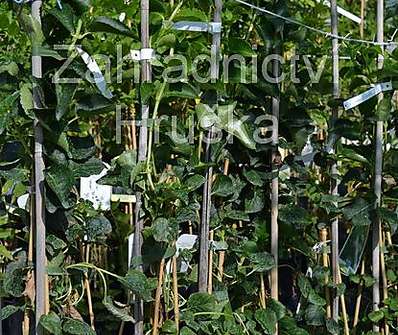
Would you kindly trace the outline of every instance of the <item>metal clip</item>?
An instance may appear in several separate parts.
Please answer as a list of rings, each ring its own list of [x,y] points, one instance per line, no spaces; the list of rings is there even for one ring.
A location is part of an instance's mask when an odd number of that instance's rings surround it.
[[[155,58],[156,56],[154,49],[150,48],[144,48],[140,50],[130,50],[130,55],[132,60],[140,61],[145,60],[150,60]]]
[[[375,86],[359,95],[354,97],[347,100],[343,103],[345,110],[349,110],[374,97],[381,93],[381,92],[390,91],[393,89],[392,84],[391,80],[390,82],[379,83],[374,85]]]

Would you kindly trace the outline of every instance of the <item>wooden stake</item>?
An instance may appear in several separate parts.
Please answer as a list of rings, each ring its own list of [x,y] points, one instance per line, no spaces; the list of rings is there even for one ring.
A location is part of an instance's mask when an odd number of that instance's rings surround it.
[[[213,282],[213,252],[210,247],[209,254],[209,261],[208,280],[208,293],[211,294],[212,294]],[[209,235],[209,240],[211,243],[214,239],[214,231],[212,230]]]
[[[378,311],[380,306],[380,241],[381,221],[379,215],[376,215],[373,223],[372,244],[372,273],[374,282],[373,289],[373,311]],[[374,191],[376,198],[376,209],[381,206],[382,184],[382,171],[383,149],[383,127],[384,129],[383,121],[376,121],[375,142],[375,161],[374,184]],[[377,42],[383,43],[384,39],[384,0],[377,0]],[[383,66],[383,56],[379,54],[378,61],[378,67],[380,70]],[[373,327],[373,332],[379,332],[379,327],[376,323]],[[379,96],[379,101],[384,98],[381,93]]]
[[[141,257],[142,237],[142,232],[144,224],[143,214],[141,209],[142,205],[142,196],[141,192],[137,192],[136,195],[135,218],[135,227],[134,238],[133,257]],[[141,116],[142,124],[140,128],[139,136],[138,161],[146,161],[147,155],[148,133],[147,121],[149,117],[149,106],[145,104],[141,104]],[[149,0],[141,0],[141,48],[150,48],[149,21]],[[144,330],[143,327],[143,300],[136,298],[135,301],[135,316],[136,322],[134,328],[134,335],[143,335]],[[143,60],[141,63],[141,83],[151,82],[151,63],[147,60]],[[142,271],[142,264],[137,268]]]
[[[360,15],[361,19],[360,28],[360,36],[362,40],[364,37],[364,33],[365,19],[366,1],[367,0],[361,0],[361,4]]]
[[[199,255],[198,288],[199,292],[208,292],[209,260],[209,232],[210,222],[211,200],[211,191],[213,175],[213,167],[209,166],[206,171],[205,182],[203,190],[202,210],[200,232]],[[219,61],[220,55],[219,55],[221,43],[221,33],[213,33],[212,52],[214,52],[216,61],[211,68],[212,79],[218,80],[219,76]],[[222,0],[215,0],[215,9],[213,21],[218,23],[221,22],[222,5]],[[208,139],[205,150],[205,161],[210,163],[211,155],[211,148],[210,143],[213,132],[212,128],[208,133]],[[218,97],[216,103],[218,103]]]
[[[359,320],[360,310],[362,297],[363,289],[363,284],[362,281],[359,285],[358,290],[354,315],[353,326],[353,334],[355,335],[357,330],[356,328],[358,324]],[[361,275],[362,277],[365,273],[365,260],[363,260],[361,264]]]
[[[158,334],[159,322],[159,315],[161,298],[163,282],[164,273],[165,261],[163,257],[162,259],[159,268],[158,283],[156,291],[155,299],[154,316],[153,326],[153,330],[152,334],[156,335]]]
[[[383,296],[383,300],[389,299],[388,298],[388,282],[387,278],[385,262],[384,251],[385,241],[384,241],[382,232],[381,231],[379,232],[380,238],[380,262],[381,270],[382,282]],[[385,335],[389,335],[389,328],[386,318],[384,321],[384,327]],[[381,226],[380,224],[380,228],[381,230]]]
[[[327,286],[329,282],[329,278],[330,277],[326,276],[325,281],[325,287],[326,307],[326,315],[328,319],[330,319],[332,315],[331,311],[331,307],[330,300],[331,302],[330,295],[330,291],[328,287]],[[329,269],[328,255],[326,250],[325,246],[322,255],[322,263],[323,267]],[[320,230],[320,237],[321,241],[325,244],[323,245],[326,246],[327,236],[327,230],[328,229],[324,228]]]
[[[44,196],[44,171],[45,169],[43,157],[43,130],[36,116],[34,123],[34,135],[35,139],[34,152],[34,170],[35,176],[34,180],[35,198],[35,237],[36,253],[35,257],[36,283],[36,304],[35,308],[36,326],[36,334],[43,334],[43,330],[39,323],[41,316],[45,314],[49,300],[48,295],[48,282],[46,272],[46,236],[45,219]],[[35,111],[40,110],[43,106],[39,89],[38,82],[42,77],[42,61],[41,56],[34,54],[36,52],[33,49],[32,62],[33,90],[33,104]],[[31,6],[32,17],[41,25],[41,12],[42,0],[33,0]]]
[[[179,322],[180,318],[179,313],[179,296],[178,287],[177,258],[176,256],[173,256],[172,261],[172,274],[173,286],[174,306],[174,313],[176,328],[176,333],[179,334]]]
[[[271,253],[274,257],[275,265],[270,274],[271,278],[270,287],[271,285],[271,298],[277,301],[279,297],[278,278],[278,253],[279,248],[278,244],[279,234],[278,220],[279,192],[279,163],[276,161],[279,156],[278,146],[279,130],[279,119],[280,97],[276,96],[272,98],[272,114],[277,123],[274,125],[272,143],[272,160],[271,165],[272,169],[271,192]],[[273,73],[275,77],[279,77],[280,66],[278,61],[273,61]]]
[[[338,284],[340,275],[339,266],[339,242],[338,221],[337,217],[332,220],[332,233],[331,237],[332,255],[332,264],[333,280],[334,284]],[[334,38],[332,41],[332,56],[333,90],[333,98],[337,99],[340,95],[339,74],[339,46],[338,39]],[[336,0],[331,0],[331,33],[334,35],[338,35],[338,25],[337,2]],[[338,173],[337,164],[333,164],[331,171],[332,176],[331,181],[331,195],[338,195],[338,181],[334,178]],[[339,297],[335,293],[333,300],[333,319],[337,322],[339,313]],[[338,117],[338,107],[332,109],[331,126],[332,128]]]
[[[267,308],[266,307],[266,292],[264,278],[264,274],[262,273],[260,273],[260,304],[263,309]]]

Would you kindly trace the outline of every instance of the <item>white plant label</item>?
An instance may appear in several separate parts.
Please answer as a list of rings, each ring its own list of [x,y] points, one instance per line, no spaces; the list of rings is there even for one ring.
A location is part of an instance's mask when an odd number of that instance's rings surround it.
[[[89,177],[84,177],[80,178],[80,195],[82,199],[88,200],[93,203],[93,207],[96,209],[109,210],[111,206],[112,186],[106,185],[101,185],[96,182],[101,178],[106,175],[108,169],[104,169],[99,175],[93,175]]]

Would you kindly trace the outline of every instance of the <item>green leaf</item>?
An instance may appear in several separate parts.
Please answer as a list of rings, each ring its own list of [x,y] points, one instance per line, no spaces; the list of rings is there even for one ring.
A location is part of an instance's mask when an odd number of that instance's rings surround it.
[[[376,323],[383,319],[384,318],[384,314],[383,310],[378,310],[376,311],[370,312],[368,316],[370,320],[374,323]]]
[[[55,85],[57,100],[56,115],[56,119],[59,120],[66,114],[69,112],[71,104],[72,101],[77,88],[77,85],[73,84],[57,84]]]
[[[153,300],[151,295],[154,288],[150,281],[148,281],[147,277],[140,270],[130,269],[125,277],[119,278],[119,281],[130,290],[135,294],[139,295],[144,301],[151,301]]]
[[[19,69],[17,63],[13,62],[8,62],[10,63],[0,65],[0,74],[6,72],[11,76],[17,76],[19,72]]]
[[[230,55],[235,54],[245,57],[251,57],[255,55],[255,51],[254,51],[249,43],[243,39],[235,38],[229,38],[227,43],[228,47],[228,51]]]
[[[260,253],[256,253],[249,255],[249,259],[253,268],[256,272],[263,272],[271,270],[275,265],[275,261],[273,256],[270,254],[266,252],[258,252]]]
[[[253,150],[257,147],[252,137],[250,137],[245,124],[233,114],[233,112],[236,106],[236,103],[227,105],[218,106],[217,111],[219,119],[219,126],[230,134],[237,137],[246,147]]]
[[[250,170],[246,169],[244,169],[243,172],[243,174],[248,181],[253,185],[258,186],[263,186],[264,184],[264,182],[262,178],[260,173],[255,170],[251,169]]]
[[[23,308],[22,306],[8,305],[0,309],[0,321],[6,319],[17,312],[23,310]]]
[[[188,309],[192,312],[196,313],[200,313],[213,312],[216,310],[216,302],[215,297],[207,293],[195,293],[190,295],[187,304]]]
[[[40,321],[41,326],[51,334],[58,335],[62,335],[62,331],[61,320],[59,316],[55,313],[52,311],[47,315],[45,315],[41,316]]]
[[[28,84],[23,84],[20,89],[20,103],[24,110],[27,115],[32,115],[32,111],[34,107],[33,104],[33,98],[32,93],[30,89],[30,85]]]
[[[232,195],[234,191],[232,181],[229,177],[222,174],[217,175],[217,176],[212,188],[212,194],[222,197],[226,197]]]
[[[90,27],[91,31],[102,32],[106,32],[121,35],[132,37],[135,35],[131,30],[130,28],[129,28],[118,20],[112,19],[114,18],[105,17],[101,16],[101,17],[96,18]]]
[[[326,301],[313,290],[311,290],[309,295],[308,297],[308,301],[311,303],[315,305],[322,306],[326,305]]]
[[[278,321],[284,318],[286,314],[286,307],[281,303],[280,302],[273,299],[271,299],[271,300],[267,302],[268,307],[273,311],[275,312],[276,316]]]
[[[62,3],[62,10],[57,7],[53,8],[48,11],[50,15],[54,16],[70,33],[74,33],[75,31],[75,22],[76,18],[70,5],[66,3]]]
[[[174,225],[168,220],[165,218],[157,218],[152,225],[151,229],[152,229],[154,239],[158,242],[171,242],[176,239],[178,232],[178,226]]]
[[[67,166],[63,165],[52,165],[49,169],[46,174],[46,179],[47,183],[50,188],[55,194],[61,203],[64,208],[70,208],[74,203],[70,197],[70,193],[75,183],[75,181],[73,173]]]
[[[205,178],[202,176],[197,174],[190,177],[185,181],[185,185],[188,189],[190,192],[194,191],[203,185],[205,181]]]
[[[327,319],[326,322],[326,327],[329,333],[336,335],[340,334],[340,327],[339,325],[335,320],[331,319]]]
[[[88,241],[92,241],[93,242],[97,240],[98,239],[105,239],[107,235],[109,235],[112,231],[112,226],[109,220],[103,215],[99,215],[93,218],[92,218],[87,222],[86,231]]]
[[[75,319],[68,319],[63,323],[62,327],[63,331],[67,333],[67,334],[78,335],[96,335],[96,332],[93,330],[91,328],[88,324],[82,321]]]
[[[313,290],[311,285],[307,277],[301,274],[300,274],[298,278],[298,285],[301,293],[307,300],[310,294]]]
[[[258,309],[255,313],[255,318],[265,332],[265,334],[271,335],[275,334],[276,330],[277,318],[275,312],[269,309]]]
[[[261,193],[257,191],[255,191],[253,195],[253,198],[249,199],[245,199],[245,212],[248,213],[255,213],[259,212],[263,209],[265,204],[264,195]]]
[[[103,299],[103,303],[107,310],[113,315],[119,319],[126,322],[130,322],[134,323],[135,319],[129,313],[129,307],[126,307],[120,308],[116,306],[115,305],[111,297],[107,296]]]
[[[324,309],[320,306],[310,304],[307,308],[305,312],[305,317],[307,321],[308,325],[317,326],[322,326],[324,323],[324,317],[325,313]]]

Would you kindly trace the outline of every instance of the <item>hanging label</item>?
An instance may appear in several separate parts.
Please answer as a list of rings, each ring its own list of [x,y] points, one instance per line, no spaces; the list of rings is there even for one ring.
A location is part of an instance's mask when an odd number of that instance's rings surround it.
[[[83,199],[88,200],[93,203],[93,207],[96,209],[108,210],[110,209],[112,190],[112,186],[106,185],[101,185],[97,183],[99,179],[106,175],[108,169],[104,169],[99,175],[93,175],[89,177],[80,177],[80,197]]]
[[[347,110],[351,109],[372,98],[385,91],[389,91],[393,89],[392,87],[392,83],[391,81],[389,82],[379,83],[375,85],[370,89],[361,94],[350,99],[345,101],[343,105],[346,111]]]

